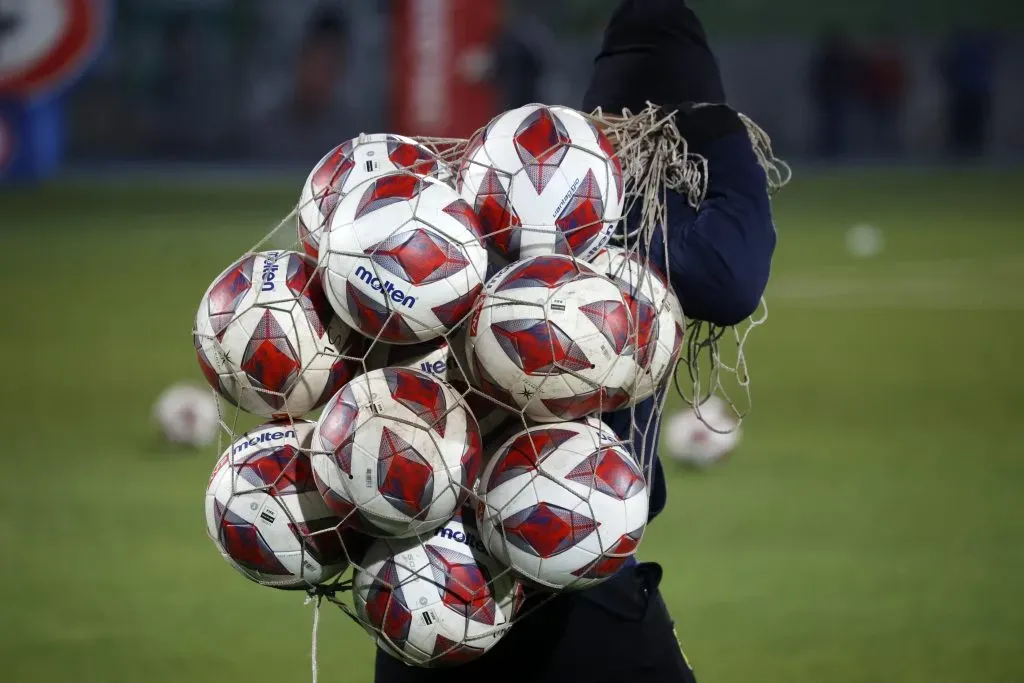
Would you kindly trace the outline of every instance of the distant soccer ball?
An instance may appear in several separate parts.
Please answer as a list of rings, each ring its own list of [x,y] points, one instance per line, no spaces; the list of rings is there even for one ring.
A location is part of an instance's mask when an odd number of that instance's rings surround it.
[[[635,384],[628,390],[634,402],[639,402],[651,396],[675,367],[681,349],[685,327],[678,299],[668,287],[662,275],[649,264],[645,264],[638,255],[617,247],[604,247],[592,261],[591,266],[618,284],[635,323],[635,336],[632,346],[632,357],[637,366]]]
[[[308,177],[301,192],[297,217],[298,236],[306,253],[316,260],[321,237],[338,202],[351,191],[369,180],[394,171],[406,169],[421,175],[437,175],[442,169],[442,163],[426,148],[410,138],[393,134],[364,134],[343,143],[326,154],[315,166]]]
[[[269,251],[248,255],[233,264],[214,281],[200,302],[193,335],[200,366],[208,382],[228,401],[246,411],[264,417],[287,415],[300,416],[325,403],[356,372],[356,366],[347,358],[350,330],[334,316],[325,298],[312,263],[299,253],[284,251]]]
[[[451,517],[463,503],[481,465],[481,442],[478,427],[471,413],[451,387],[421,372],[400,368],[387,368],[366,373],[344,386],[326,406],[318,422],[312,448],[313,471],[318,488],[331,509],[349,525],[370,535],[404,537],[429,532]]]
[[[247,578],[264,585],[280,588],[308,588],[322,583],[344,571],[348,564],[345,545],[337,528],[340,522],[323,501],[314,482],[308,457],[302,450],[308,448],[314,427],[312,422],[296,420],[293,424],[282,420],[267,423],[243,435],[228,448],[217,462],[207,488],[205,507],[208,532],[225,559]]]
[[[617,285],[585,264],[564,256],[539,256],[511,265],[489,281],[468,325],[467,356],[477,386],[489,396],[536,421],[547,422],[578,418],[593,412],[617,410],[626,404],[635,377],[630,314]]]
[[[219,414],[216,399],[208,389],[203,389],[184,382],[173,385],[160,394],[153,408],[153,419],[165,439],[170,443],[198,448],[210,445],[215,441],[219,424]]]
[[[648,512],[647,491],[643,474],[624,447],[608,441],[607,434],[580,421],[536,426],[511,438],[488,463],[478,485],[477,521],[485,544],[493,556],[533,583],[555,589],[582,589],[610,578],[635,552],[645,529]]]
[[[508,629],[523,600],[523,586],[487,553],[475,530],[470,513],[467,518],[458,515],[421,542],[416,539],[380,539],[368,550],[362,567],[353,574],[353,593],[356,612],[378,644],[387,652],[409,664],[423,666],[449,666],[462,664],[477,658],[495,645]]]
[[[504,113],[493,119],[483,131],[471,139],[458,172],[457,186],[462,196],[479,214],[491,250],[507,262],[544,254],[571,254],[585,260],[593,256],[608,240],[623,211],[624,193],[621,167],[612,145],[600,129],[580,112],[566,107],[531,104]]]
[[[737,416],[727,402],[712,394],[699,407],[699,413],[690,407],[666,419],[662,441],[663,453],[672,459],[694,468],[707,468],[728,458],[738,444],[742,435]]]
[[[319,257],[325,280],[324,286],[330,303],[344,321],[369,338],[391,343],[414,343],[433,339],[451,330],[469,313],[482,287],[488,261],[474,210],[452,189],[438,180],[400,171],[377,178],[344,198],[336,207],[328,231],[323,237]]]

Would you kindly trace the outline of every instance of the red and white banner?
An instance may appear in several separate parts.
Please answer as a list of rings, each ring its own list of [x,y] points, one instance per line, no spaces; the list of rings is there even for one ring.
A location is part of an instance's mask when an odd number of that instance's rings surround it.
[[[496,112],[496,97],[488,78],[491,51],[498,32],[499,0],[397,0],[394,5],[392,45],[393,51],[392,80],[393,128],[403,134],[451,137],[466,137],[489,120]]]

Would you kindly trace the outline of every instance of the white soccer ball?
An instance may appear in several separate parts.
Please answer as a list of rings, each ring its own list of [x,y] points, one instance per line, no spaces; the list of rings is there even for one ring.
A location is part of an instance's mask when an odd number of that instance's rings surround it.
[[[393,134],[363,134],[338,146],[325,155],[312,170],[302,188],[297,217],[297,227],[299,238],[306,253],[314,259],[318,257],[320,240],[334,210],[340,200],[358,186],[372,179],[388,173],[404,169],[423,175],[437,175],[444,172],[442,163],[427,148],[410,138]]]
[[[477,216],[452,188],[437,180],[403,171],[376,178],[344,198],[337,206],[321,244],[319,262],[325,276],[324,288],[331,304],[344,321],[369,338],[391,343],[413,343],[430,340],[448,332],[469,313],[481,289],[487,266],[487,254],[483,246]]]
[[[569,256],[537,256],[512,265],[490,279],[470,320],[467,338],[467,355],[476,385],[490,397],[536,421],[547,422],[579,418],[591,413],[615,410],[627,404],[636,369],[631,357],[631,317],[617,284]]]
[[[477,521],[484,543],[493,556],[533,583],[553,589],[582,589],[608,579],[634,554],[644,532],[648,514],[647,490],[643,474],[624,447],[609,441],[607,433],[581,422],[566,422],[533,427],[507,441],[486,466],[478,486]]]
[[[208,389],[204,389],[185,383],[173,384],[160,394],[153,408],[153,419],[165,439],[172,444],[185,445],[197,448],[208,446],[216,440],[219,423],[219,414],[216,399]]]
[[[208,382],[228,401],[246,411],[264,417],[288,415],[300,416],[324,404],[358,369],[345,355],[349,350],[350,329],[334,316],[325,298],[311,260],[298,253],[287,251],[267,251],[245,256],[219,275],[202,298],[196,317],[193,336],[200,366]]]
[[[448,666],[462,664],[477,658],[495,645],[508,629],[523,600],[523,588],[510,571],[501,567],[486,551],[475,530],[470,513],[448,521],[432,535],[422,539],[380,539],[371,547],[353,577],[353,593],[356,612],[380,647],[408,664],[423,666]]]
[[[209,535],[226,560],[247,578],[264,585],[280,588],[307,588],[316,586],[343,572],[348,565],[345,542],[338,527],[341,521],[325,504],[315,485],[308,456],[303,450],[308,448],[314,427],[312,422],[297,420],[293,423],[281,420],[267,423],[243,435],[228,448],[219,459],[207,487],[205,510]]]
[[[327,405],[318,421],[311,451],[315,481],[328,506],[352,528],[377,536],[406,537],[428,532],[449,519],[464,502],[481,465],[481,440],[476,421],[453,388],[418,371],[401,368],[387,368],[362,375],[343,387]]]
[[[742,433],[736,413],[727,402],[712,394],[696,410],[688,408],[673,415],[666,420],[662,441],[663,453],[672,459],[695,468],[703,469],[727,459],[739,443]]]
[[[592,259],[591,266],[617,283],[630,310],[636,335],[631,346],[633,360],[637,366],[635,384],[628,390],[634,402],[639,402],[651,396],[675,368],[682,345],[685,327],[680,304],[660,273],[650,264],[646,264],[635,254],[618,247],[605,247]]]
[[[620,163],[609,140],[591,121],[578,111],[566,107],[532,104],[503,113],[491,121],[486,128],[471,139],[458,171],[457,186],[461,194],[478,212],[492,252],[508,263],[524,258],[547,254],[572,254],[586,261],[606,244],[623,211],[624,189]]]

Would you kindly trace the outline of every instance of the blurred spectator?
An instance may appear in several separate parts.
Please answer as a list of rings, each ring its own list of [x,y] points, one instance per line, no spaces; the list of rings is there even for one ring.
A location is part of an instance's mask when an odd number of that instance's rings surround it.
[[[950,152],[958,156],[980,156],[984,151],[992,111],[995,63],[995,45],[989,37],[980,33],[964,32],[952,36],[943,52],[941,60],[941,73],[946,89],[946,108],[947,142]]]
[[[847,148],[850,106],[856,68],[857,54],[845,35],[840,31],[834,28],[825,32],[812,56],[809,71],[809,89],[816,111],[816,148],[819,155],[826,157],[834,157],[844,154]]]
[[[901,125],[907,89],[907,78],[903,55],[897,46],[890,44],[883,44],[877,46],[865,55],[861,63],[859,83],[859,94],[866,115],[870,139],[869,146],[875,153],[884,156],[899,155],[902,151]]]
[[[348,24],[344,15],[332,8],[321,6],[310,17],[294,67],[293,85],[283,101],[256,123],[250,145],[255,155],[280,161],[298,161],[313,164],[333,147],[356,134],[351,108],[345,100],[342,87],[345,78],[349,44]]]
[[[541,83],[545,70],[542,37],[548,30],[535,19],[517,15],[511,6],[505,5],[502,24],[494,49],[494,81],[499,94],[501,109],[506,110],[541,101]]]

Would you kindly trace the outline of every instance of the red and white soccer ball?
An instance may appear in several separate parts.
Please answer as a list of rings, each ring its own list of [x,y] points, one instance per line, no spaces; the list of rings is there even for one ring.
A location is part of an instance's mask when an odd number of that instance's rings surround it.
[[[648,512],[648,498],[644,476],[624,446],[610,442],[603,432],[582,422],[567,422],[533,427],[511,438],[488,463],[478,485],[477,521],[485,545],[493,556],[533,583],[553,589],[582,589],[608,579],[634,554],[645,529]]]
[[[312,170],[302,188],[297,217],[298,236],[306,253],[316,260],[322,233],[328,227],[329,221],[339,201],[351,191],[367,181],[388,173],[404,169],[423,175],[436,175],[442,172],[442,164],[427,148],[410,138],[393,134],[363,134],[336,147],[323,157]]]
[[[388,367],[408,368],[422,372],[442,381],[449,381],[449,370],[458,370],[451,366],[451,350],[448,340],[444,337],[424,342],[400,345],[377,342],[366,356],[365,360],[367,372]]]
[[[457,175],[457,185],[461,194],[479,214],[491,251],[506,263],[533,256],[548,254],[572,254],[586,261],[606,244],[623,211],[624,193],[621,166],[612,146],[603,132],[580,112],[566,107],[531,104],[504,113],[493,119],[483,131],[470,140]]]
[[[202,298],[196,317],[193,336],[200,366],[208,382],[228,401],[246,411],[264,417],[287,415],[300,416],[323,404],[355,374],[357,367],[345,354],[349,352],[350,329],[336,317],[327,302],[312,263],[300,253],[285,251],[267,251],[245,256],[219,275]]]
[[[423,533],[440,526],[461,507],[481,465],[481,439],[476,421],[453,388],[423,373],[405,368],[387,368],[362,375],[348,384],[329,402],[318,420],[312,446],[313,473],[318,487],[330,508],[352,528],[377,536],[407,537]]]
[[[347,569],[348,557],[338,527],[340,520],[325,504],[315,485],[308,455],[302,451],[308,447],[315,426],[312,422],[297,420],[293,423],[282,420],[267,423],[243,435],[226,450],[218,461],[207,487],[205,509],[208,532],[225,559],[247,578],[264,585],[281,588],[309,588],[325,582]]]
[[[570,257],[552,255],[534,257],[509,266],[489,281],[468,325],[467,354],[476,385],[489,396],[536,421],[547,422],[579,418],[591,413],[615,410],[627,405],[636,370],[631,357],[632,329],[631,317],[617,284]]]
[[[353,593],[356,612],[380,647],[408,664],[423,666],[446,666],[459,665],[475,659],[493,647],[508,629],[523,600],[523,587],[508,569],[504,569],[487,553],[471,519],[459,514],[421,542],[415,539],[380,539],[369,549],[361,566],[353,576]]]
[[[629,391],[634,402],[639,402],[651,396],[675,367],[682,345],[685,326],[679,302],[662,277],[650,264],[646,264],[635,254],[618,247],[604,247],[591,262],[592,267],[617,283],[630,310],[636,336],[632,345],[633,359],[636,364],[636,381]]]
[[[728,459],[739,443],[742,435],[738,417],[735,410],[725,401],[714,395],[710,395],[696,409],[687,407],[666,419],[662,441],[663,453],[671,459],[697,469],[705,469]]]
[[[468,314],[482,287],[487,267],[487,254],[483,246],[477,217],[472,208],[452,189],[436,179],[400,172],[378,177],[344,198],[337,206],[321,244],[319,262],[324,274],[324,287],[331,304],[344,321],[369,338],[391,343],[414,343],[434,339],[448,332]]]

